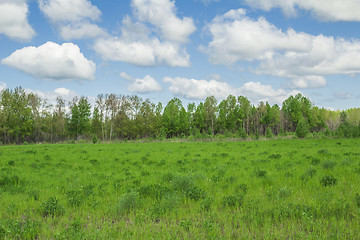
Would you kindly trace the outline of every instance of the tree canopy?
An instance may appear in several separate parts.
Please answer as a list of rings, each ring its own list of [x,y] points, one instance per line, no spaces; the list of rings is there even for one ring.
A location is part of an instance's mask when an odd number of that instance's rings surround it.
[[[68,102],[61,98],[57,98],[55,106],[50,105],[42,98],[19,87],[13,90],[5,89],[0,92],[0,141],[4,144],[20,144],[24,142],[55,142],[68,140],[89,139],[93,137],[104,141],[145,138],[197,137],[221,135],[245,138],[252,135],[257,137],[261,135],[268,138],[281,134],[291,133],[301,138],[307,135],[322,132],[328,136],[330,135],[342,137],[360,137],[360,108],[349,109],[342,111],[333,111],[315,106],[310,99],[300,94],[286,98],[281,107],[275,104],[271,106],[268,102],[261,102],[255,106],[244,96],[229,96],[219,102],[214,96],[208,96],[205,101],[197,104],[191,103],[185,108],[180,98],[173,98],[163,107],[162,103],[154,103],[147,99],[143,99],[137,96],[127,96],[112,94],[99,94],[92,106],[87,97],[75,97],[72,101]]]

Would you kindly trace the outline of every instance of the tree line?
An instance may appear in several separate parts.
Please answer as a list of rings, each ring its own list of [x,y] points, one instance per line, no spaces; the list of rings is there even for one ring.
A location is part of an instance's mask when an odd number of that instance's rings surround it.
[[[145,138],[160,139],[176,137],[183,138],[200,138],[216,136],[234,137],[243,138],[264,136],[269,138],[275,135],[295,134],[302,138],[309,134],[320,134],[324,136],[355,137],[360,137],[360,108],[355,108],[342,111],[333,111],[315,106],[310,100],[300,94],[287,98],[280,106],[262,102],[255,106],[244,96],[229,96],[220,102],[213,96],[207,97],[205,101],[198,104],[191,103],[184,107],[180,98],[173,98],[164,106],[160,102],[156,104],[147,99],[143,99],[137,96],[128,96],[112,94],[99,94],[92,107],[87,97],[75,97],[69,103],[58,96],[55,105],[51,105],[34,93],[28,93],[20,87],[13,89],[5,89],[0,92],[0,140],[2,144],[15,144],[45,142],[58,142],[70,140],[88,139],[105,141],[138,139]]]

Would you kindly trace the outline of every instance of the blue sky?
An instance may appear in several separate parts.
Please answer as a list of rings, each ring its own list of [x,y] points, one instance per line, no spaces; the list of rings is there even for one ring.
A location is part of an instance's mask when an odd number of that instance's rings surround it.
[[[357,0],[183,0],[90,0],[0,0],[0,89],[21,86],[27,91],[35,93],[53,103],[58,95],[69,101],[75,96],[87,96],[93,99],[100,93],[111,93],[136,96],[166,103],[173,97],[179,97],[184,103],[201,101],[213,94],[219,101],[231,94],[237,96],[242,95],[248,97],[254,105],[262,101],[280,105],[284,99],[299,92],[310,98],[318,106],[333,109],[343,109],[359,107],[360,99],[360,5]]]

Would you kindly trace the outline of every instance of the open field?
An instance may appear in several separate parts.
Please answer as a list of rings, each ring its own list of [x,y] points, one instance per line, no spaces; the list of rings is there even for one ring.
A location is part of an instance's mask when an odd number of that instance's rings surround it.
[[[319,140],[285,140],[238,142],[178,142],[99,144],[72,144],[5,146],[0,147],[0,239],[171,239],[282,239],[286,238],[355,239],[360,236],[360,139]]]

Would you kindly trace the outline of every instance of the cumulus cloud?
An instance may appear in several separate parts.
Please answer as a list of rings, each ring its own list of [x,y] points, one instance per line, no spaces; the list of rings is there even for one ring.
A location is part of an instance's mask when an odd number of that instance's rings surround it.
[[[324,21],[360,21],[360,5],[358,0],[330,0],[332,1],[326,0],[265,0],[244,0],[249,6],[267,11],[269,11],[273,8],[281,8],[286,15],[296,15],[298,9],[309,11],[317,18]]]
[[[243,85],[243,86],[239,88],[239,95],[242,95],[247,97],[253,102],[259,103],[260,102],[268,102],[272,104],[282,104],[282,102],[290,96],[292,95],[294,96],[300,92],[296,90],[291,90],[289,91],[281,88],[277,89],[273,89],[271,85],[264,85],[258,82],[248,82]]]
[[[173,41],[184,42],[188,41],[189,35],[193,33],[196,29],[193,22],[193,19],[188,17],[181,19],[176,16],[176,12],[175,1],[165,0],[132,0],[132,6],[136,16],[140,21],[145,22],[149,22],[160,30],[163,39]]]
[[[170,84],[169,90],[174,94],[192,100],[202,100],[209,96],[213,96],[217,98],[223,99],[230,95],[240,96],[239,95],[248,97],[251,101],[251,102],[258,103],[262,101],[265,102],[267,101],[273,104],[280,104],[287,98],[291,95],[296,95],[300,91],[288,91],[283,89],[279,89],[275,90],[269,85],[264,85],[258,82],[247,82],[242,86],[237,88],[232,86],[227,83],[216,80],[201,80],[178,77],[175,78],[165,77],[163,81]]]
[[[214,96],[218,98],[226,98],[230,94],[236,94],[236,91],[228,84],[224,82],[213,80],[202,80],[190,79],[179,77],[174,78],[166,77],[162,80],[170,85],[169,89],[173,94],[182,96],[188,99],[204,99],[209,96]]]
[[[28,12],[28,5],[26,4],[26,0],[0,0],[0,34],[4,34],[10,38],[24,41],[31,40],[35,33],[35,32],[28,22],[27,18]]]
[[[145,93],[161,91],[162,89],[161,85],[152,77],[149,75],[147,75],[143,78],[142,79],[138,78],[133,78],[124,72],[119,75],[123,78],[126,79],[132,83],[129,85],[127,90],[130,92],[137,93]]]
[[[300,88],[315,87],[322,87],[326,85],[325,76],[336,74],[355,74],[360,72],[360,40],[346,40],[342,38],[336,38],[319,35],[316,36],[290,29],[283,31],[270,23],[264,18],[260,18],[256,20],[247,17],[244,9],[232,10],[223,15],[215,17],[208,27],[213,39],[206,47],[201,48],[209,54],[209,59],[211,63],[230,65],[243,61],[247,61],[255,64],[254,72],[261,74],[265,74],[292,79],[293,85]]]
[[[59,30],[62,37],[67,40],[74,39],[93,38],[106,35],[106,31],[102,29],[97,25],[94,22],[100,19],[101,11],[88,0],[39,0],[39,6],[41,10],[53,24],[55,24]]]
[[[52,42],[48,42],[38,47],[26,47],[16,51],[8,57],[1,60],[1,63],[17,69],[34,76],[42,79],[55,80],[67,80],[74,79],[72,80],[94,79],[94,75],[96,68],[95,63],[85,58],[78,46],[71,43],[65,43],[61,45]]]
[[[133,9],[135,20],[128,16],[125,17],[122,22],[121,35],[117,37],[107,37],[99,39],[95,42],[94,47],[95,51],[107,60],[117,61],[121,61],[140,66],[148,66],[165,65],[173,67],[186,67],[190,65],[190,57],[183,45],[188,39],[189,35],[196,30],[191,18],[186,18],[180,19],[175,16],[175,2],[168,0],[133,0],[131,5]],[[150,29],[149,24],[155,27]]]
[[[26,92],[28,93],[32,93],[38,95],[39,97],[47,102],[47,104],[56,105],[56,99],[59,97],[66,101],[66,102],[70,102],[73,98],[78,96],[78,94],[72,90],[71,89],[63,88],[58,88],[52,91],[45,91],[29,89],[25,89]]]
[[[121,38],[113,37],[111,38],[101,39],[97,40],[94,46],[97,53],[101,54],[104,59],[115,61],[121,61],[140,66],[145,66],[166,65],[174,67],[184,67],[189,66],[190,57],[184,49],[181,49],[178,45],[167,42],[160,42],[160,40],[156,38],[150,39],[146,41],[127,41]]]
[[[293,79],[290,86],[294,88],[298,88],[302,89],[309,88],[318,88],[325,87],[326,85],[326,79],[322,76],[303,76],[305,77],[300,77]]]

